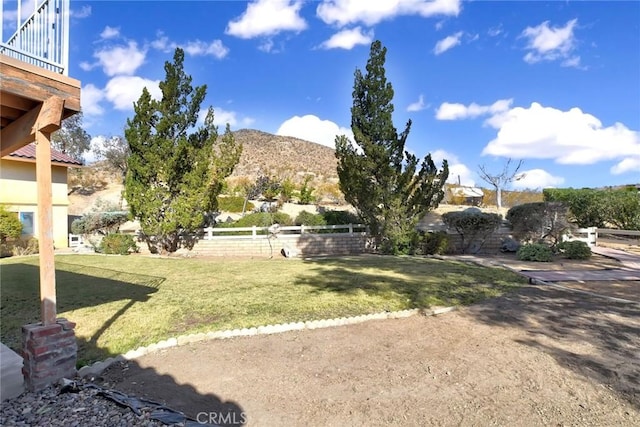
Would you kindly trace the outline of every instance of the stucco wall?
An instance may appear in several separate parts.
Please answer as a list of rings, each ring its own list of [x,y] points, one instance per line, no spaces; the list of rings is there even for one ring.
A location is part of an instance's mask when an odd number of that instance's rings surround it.
[[[33,212],[34,226],[34,237],[38,235],[37,214],[38,216],[37,199],[36,163],[1,159],[0,164],[0,203],[7,206],[8,210],[18,212]],[[67,167],[52,165],[52,191],[54,244],[56,248],[68,247],[68,234],[67,215],[69,203],[67,193]]]

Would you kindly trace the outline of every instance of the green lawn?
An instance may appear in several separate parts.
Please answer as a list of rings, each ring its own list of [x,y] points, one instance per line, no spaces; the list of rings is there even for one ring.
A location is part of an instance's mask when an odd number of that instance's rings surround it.
[[[264,259],[172,259],[141,256],[64,255],[56,257],[58,315],[77,323],[76,332],[79,345],[79,361],[84,364],[178,335],[280,323],[358,315],[374,312],[468,304],[509,291],[523,282],[521,278],[507,270],[486,268],[466,263],[415,257],[359,256],[310,260]],[[1,306],[0,329],[2,342],[15,349],[20,347],[21,325],[39,321],[38,257],[26,257],[0,260]]]

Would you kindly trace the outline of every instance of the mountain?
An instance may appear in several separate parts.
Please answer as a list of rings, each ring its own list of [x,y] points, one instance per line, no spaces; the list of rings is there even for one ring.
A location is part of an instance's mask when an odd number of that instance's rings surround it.
[[[312,184],[316,189],[325,182],[337,188],[337,162],[334,149],[315,143],[288,136],[280,136],[256,130],[243,129],[233,132],[236,141],[243,144],[243,151],[239,162],[230,178],[230,182],[243,176],[253,180],[262,175],[283,179],[289,177],[299,185],[307,175],[314,176]],[[98,203],[119,204],[123,187],[122,178],[118,173],[110,169],[109,165],[102,161],[80,168],[73,168],[69,174],[70,202],[69,215],[80,215],[88,211]]]
[[[337,160],[335,156],[335,149],[325,146],[293,137],[275,135],[257,130],[243,129],[233,132],[235,140],[243,145],[243,151],[239,163],[236,167],[232,176],[238,177],[243,176],[254,178],[260,175],[274,176],[278,178],[289,177],[298,182],[302,181],[306,175],[314,175],[316,182],[337,182]]]

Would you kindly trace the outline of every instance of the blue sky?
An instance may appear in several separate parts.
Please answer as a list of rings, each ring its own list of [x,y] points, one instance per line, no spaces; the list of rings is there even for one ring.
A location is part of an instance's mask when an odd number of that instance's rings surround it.
[[[449,160],[452,180],[471,185],[484,185],[477,173],[479,165],[499,173],[508,159],[523,160],[523,178],[514,183],[514,188],[583,187],[640,183],[640,2],[549,2],[432,0],[333,0],[313,1],[283,0],[227,1],[71,1],[70,75],[83,83],[82,101],[86,128],[98,144],[102,136],[121,135],[143,86],[158,95],[157,83],[164,78],[163,62],[171,59],[176,45],[186,50],[185,67],[196,85],[207,84],[208,94],[203,108],[213,105],[221,131],[227,121],[233,129],[248,128],[294,136],[333,147],[335,134],[349,133],[354,70],[366,66],[371,40],[379,39],[387,49],[386,73],[395,90],[395,126],[401,131],[409,118],[414,122],[406,148],[421,157],[430,152],[436,158]],[[4,14],[10,13],[12,1],[5,1]]]

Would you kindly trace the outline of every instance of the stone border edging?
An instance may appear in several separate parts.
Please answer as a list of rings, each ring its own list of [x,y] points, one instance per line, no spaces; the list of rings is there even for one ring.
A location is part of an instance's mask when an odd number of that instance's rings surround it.
[[[372,320],[397,319],[410,317],[420,313],[426,316],[433,316],[443,314],[457,310],[457,306],[448,306],[429,310],[413,309],[391,312],[384,312],[348,317],[287,323],[221,331],[183,335],[158,342],[145,347],[140,347],[117,356],[108,358],[83,367],[78,370],[77,375],[83,377],[100,374],[114,363],[133,359],[164,349],[200,342],[221,339],[262,335],[268,335],[299,330],[309,330],[363,323]]]

